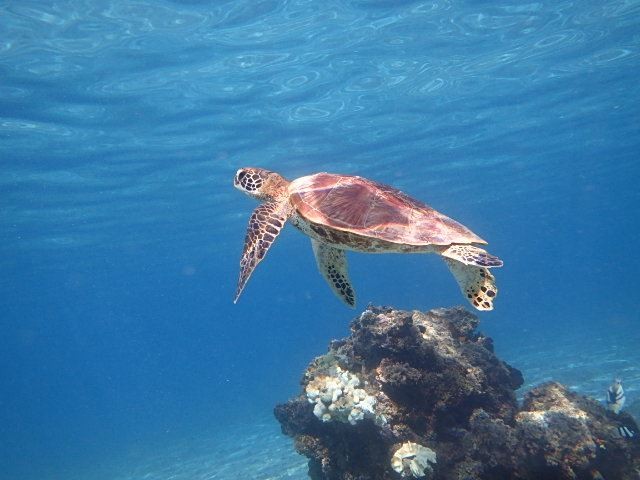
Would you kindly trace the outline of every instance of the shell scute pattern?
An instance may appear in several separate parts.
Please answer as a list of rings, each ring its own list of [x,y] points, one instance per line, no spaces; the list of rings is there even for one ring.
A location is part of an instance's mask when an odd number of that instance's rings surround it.
[[[487,243],[461,224],[441,214],[432,208],[391,187],[361,177],[321,173],[294,180],[289,187],[290,201],[300,216],[310,223],[323,226],[328,229],[348,232],[360,236],[379,239],[384,242],[419,246],[432,245],[448,245],[454,243]]]

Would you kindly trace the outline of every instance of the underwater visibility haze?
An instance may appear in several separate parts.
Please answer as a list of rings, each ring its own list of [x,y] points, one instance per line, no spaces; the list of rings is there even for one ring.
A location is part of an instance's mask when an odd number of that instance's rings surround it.
[[[0,480],[255,479],[306,478],[306,461],[280,431],[272,408],[298,392],[301,373],[314,357],[325,352],[330,340],[347,336],[349,322],[369,304],[421,310],[467,304],[444,264],[434,255],[370,255],[348,252],[350,274],[359,298],[355,311],[345,307],[318,274],[309,238],[287,225],[247,285],[238,304],[233,304],[246,225],[257,203],[232,187],[237,168],[251,165],[275,171],[290,180],[322,171],[366,177],[399,189],[465,225],[489,243],[487,249],[505,262],[494,271],[499,292],[492,312],[478,312],[481,331],[493,337],[498,355],[524,374],[525,388],[551,378],[602,401],[614,377],[621,376],[626,393],[625,411],[640,416],[640,297],[638,290],[640,219],[640,1],[524,1],[247,0],[204,2],[75,0],[47,1],[0,1],[0,308]]]

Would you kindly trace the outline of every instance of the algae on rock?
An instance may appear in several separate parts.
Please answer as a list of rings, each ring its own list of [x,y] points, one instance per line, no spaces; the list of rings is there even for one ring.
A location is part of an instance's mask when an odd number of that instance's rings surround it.
[[[616,416],[594,401],[573,393],[557,383],[544,384],[528,393],[520,409],[514,391],[524,383],[520,372],[494,356],[492,340],[477,332],[478,318],[462,308],[432,310],[424,313],[370,307],[351,323],[351,336],[331,343],[328,353],[317,358],[309,365],[303,377],[301,394],[274,409],[284,433],[293,437],[298,451],[309,458],[309,476],[314,480],[397,480],[402,477],[425,477],[431,480],[568,479],[592,479],[595,471],[607,479],[636,480],[640,464],[640,444],[619,438],[614,432],[621,422],[638,431],[635,422],[625,411]]]

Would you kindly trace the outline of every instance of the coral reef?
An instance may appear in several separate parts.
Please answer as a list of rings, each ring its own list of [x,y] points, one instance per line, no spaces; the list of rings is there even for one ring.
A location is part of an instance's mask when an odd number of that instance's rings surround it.
[[[462,308],[433,310],[425,313],[370,307],[351,323],[351,335],[344,340],[332,342],[328,353],[315,359],[308,367],[302,379],[303,393],[274,409],[284,433],[294,437],[296,450],[309,458],[309,477],[315,480],[384,480],[414,478],[454,480],[495,479],[640,479],[640,442],[619,437],[618,428],[622,425],[638,432],[636,422],[626,413],[614,414],[595,401],[571,392],[558,383],[543,384],[527,393],[522,406],[518,406],[514,392],[523,382],[521,373],[494,356],[491,339],[477,332],[478,319]]]
[[[391,467],[403,477],[408,477],[421,478],[431,474],[433,470],[431,464],[437,463],[437,457],[434,451],[421,445],[411,442],[406,442],[399,447],[394,453],[391,459]]]
[[[373,418],[381,424],[385,421],[383,416],[375,413],[376,398],[368,394],[365,389],[359,388],[361,381],[355,374],[335,366],[328,375],[321,375],[316,377],[306,385],[305,390],[309,402],[315,405],[313,411],[314,415],[324,422],[335,420],[354,425],[365,418]]]

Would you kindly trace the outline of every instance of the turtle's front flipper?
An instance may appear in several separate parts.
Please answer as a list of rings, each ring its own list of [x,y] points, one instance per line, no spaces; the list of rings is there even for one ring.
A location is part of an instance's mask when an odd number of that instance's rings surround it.
[[[345,251],[330,246],[312,239],[311,241],[317,264],[319,270],[335,294],[345,303],[352,308],[355,308],[356,297],[348,275],[348,266]]]
[[[494,277],[487,268],[470,265],[466,265],[461,262],[447,258],[443,258],[460,287],[461,291],[473,306],[477,309],[482,311],[493,310],[493,303],[498,291],[496,286]]]
[[[236,303],[254,269],[264,257],[292,213],[292,208],[287,200],[286,202],[271,202],[265,203],[257,207],[253,212],[250,218],[245,238],[244,248],[240,264],[240,274],[234,301]]]
[[[449,247],[440,254],[445,257],[458,261],[466,265],[474,265],[482,267],[501,267],[503,264],[502,260],[497,257],[490,254],[481,248],[471,245],[454,244]]]

